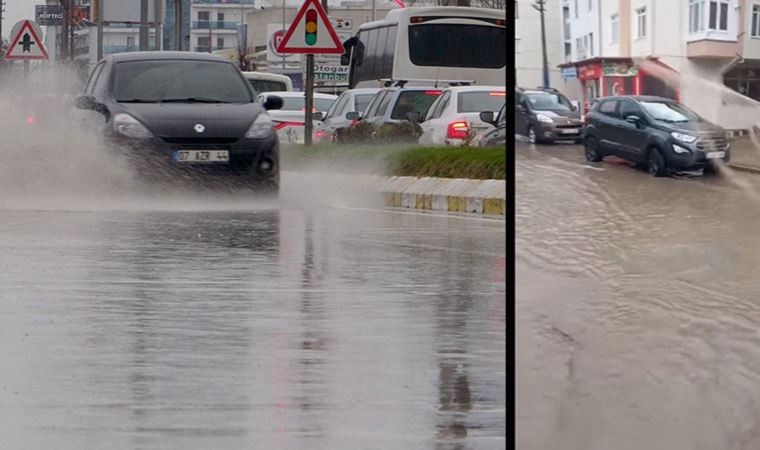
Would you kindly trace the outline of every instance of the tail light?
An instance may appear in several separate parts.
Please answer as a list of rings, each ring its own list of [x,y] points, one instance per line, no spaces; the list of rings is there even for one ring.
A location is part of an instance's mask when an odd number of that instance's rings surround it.
[[[465,121],[456,121],[449,124],[448,127],[447,135],[449,139],[467,139],[470,133],[469,124]]]
[[[314,132],[314,136],[313,136],[315,140],[319,140],[323,138],[325,134],[323,130],[318,130]]]
[[[29,125],[33,125],[35,122],[34,116],[30,115],[26,117],[26,123]]]
[[[288,126],[304,126],[304,123],[294,122],[279,122],[275,121],[275,129],[278,130]]]
[[[359,123],[359,119],[353,119],[350,124],[349,127],[353,127],[357,125]]]
[[[506,92],[489,92],[489,96],[506,96]]]
[[[424,92],[425,95],[432,95],[437,96],[441,94],[441,91],[439,90],[429,90]]]

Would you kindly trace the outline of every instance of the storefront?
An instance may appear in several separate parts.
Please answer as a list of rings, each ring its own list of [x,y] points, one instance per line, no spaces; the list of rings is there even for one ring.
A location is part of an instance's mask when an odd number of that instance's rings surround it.
[[[560,65],[561,70],[572,67],[577,68],[577,77],[581,85],[582,102],[587,110],[590,106],[591,102],[599,97],[618,95],[652,95],[679,100],[679,92],[671,88],[663,81],[647,73],[642,69],[630,58],[595,58],[593,59]],[[656,60],[650,60],[661,66],[668,67]]]

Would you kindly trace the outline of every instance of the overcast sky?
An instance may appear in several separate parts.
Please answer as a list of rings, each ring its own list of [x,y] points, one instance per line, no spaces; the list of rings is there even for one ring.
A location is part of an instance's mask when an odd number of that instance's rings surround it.
[[[3,37],[7,39],[11,29],[16,22],[27,19],[34,20],[34,16],[35,10],[34,6],[38,4],[45,4],[45,0],[5,0],[6,4],[6,13],[3,22]]]

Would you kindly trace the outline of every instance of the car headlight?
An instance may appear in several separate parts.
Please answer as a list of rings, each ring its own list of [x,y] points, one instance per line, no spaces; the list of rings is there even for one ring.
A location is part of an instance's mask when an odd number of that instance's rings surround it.
[[[697,137],[692,135],[684,134],[676,132],[672,132],[671,135],[673,138],[679,141],[686,143],[692,143],[697,140]]]
[[[549,123],[553,123],[553,122],[552,118],[546,115],[542,114],[538,114],[536,117],[539,122]]]
[[[274,133],[274,128],[273,123],[271,118],[268,114],[264,113],[260,113],[247,132],[245,136],[246,138],[259,139],[268,137]]]
[[[113,123],[114,130],[123,135],[130,138],[141,139],[145,139],[153,137],[153,134],[135,118],[128,114],[121,113],[114,116]]]

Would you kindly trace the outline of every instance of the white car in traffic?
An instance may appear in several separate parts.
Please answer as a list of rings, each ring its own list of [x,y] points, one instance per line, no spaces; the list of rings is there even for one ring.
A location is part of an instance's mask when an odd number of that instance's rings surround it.
[[[294,91],[275,91],[273,92],[268,92],[258,95],[257,100],[262,104],[266,101],[267,97],[271,95],[282,98],[283,104],[282,108],[268,111],[273,121],[281,143],[304,143],[305,117],[305,93]],[[323,117],[338,97],[334,95],[319,93],[314,93],[314,100],[313,113],[319,112]],[[315,128],[320,122],[316,116],[313,124]]]
[[[491,129],[492,125],[481,120],[479,116],[481,112],[490,111],[497,115],[506,101],[506,89],[502,86],[460,86],[444,89],[436,100],[430,107],[426,115],[420,124],[423,132],[419,140],[419,144],[434,145],[445,145],[460,146],[468,143],[474,145],[479,137]]]

